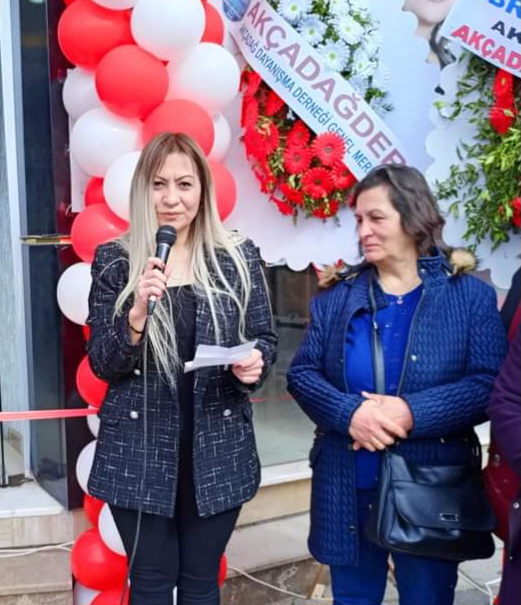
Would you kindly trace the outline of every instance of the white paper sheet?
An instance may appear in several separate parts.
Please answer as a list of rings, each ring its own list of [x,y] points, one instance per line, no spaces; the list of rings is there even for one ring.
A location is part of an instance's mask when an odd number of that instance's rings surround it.
[[[223,365],[230,365],[245,359],[249,357],[257,341],[253,341],[232,347],[227,347],[212,345],[198,345],[196,351],[195,356],[193,360],[185,363],[184,372],[189,372],[198,368]]]

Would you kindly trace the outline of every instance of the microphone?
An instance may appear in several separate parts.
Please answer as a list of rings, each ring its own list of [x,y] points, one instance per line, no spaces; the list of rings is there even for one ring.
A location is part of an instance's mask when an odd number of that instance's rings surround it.
[[[175,228],[169,225],[163,225],[157,230],[156,237],[156,249],[155,256],[161,260],[166,265],[172,247],[175,243],[177,238],[177,232]],[[147,315],[151,316],[154,311],[156,303],[156,296],[152,295],[149,298],[147,306]]]

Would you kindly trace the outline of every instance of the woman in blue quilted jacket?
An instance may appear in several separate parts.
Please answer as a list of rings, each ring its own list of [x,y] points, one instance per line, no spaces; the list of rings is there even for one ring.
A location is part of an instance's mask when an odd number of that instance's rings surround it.
[[[363,528],[376,495],[381,451],[397,442],[404,457],[422,464],[461,464],[471,460],[473,448],[479,445],[473,427],[486,419],[485,411],[490,391],[506,352],[506,339],[493,288],[467,272],[473,268],[473,257],[464,251],[455,251],[447,258],[441,236],[444,221],[424,177],[413,167],[390,165],[375,168],[354,187],[353,201],[363,261],[358,267],[346,267],[322,275],[324,290],[312,300],[310,324],[288,372],[288,390],[318,428],[309,459],[313,470],[309,548],[317,560],[330,566],[334,605],[381,605],[384,594],[390,553],[368,541]],[[457,578],[457,562],[396,553],[392,554],[401,605],[452,605]],[[376,394],[371,339],[373,324],[379,332],[384,354],[385,394]]]

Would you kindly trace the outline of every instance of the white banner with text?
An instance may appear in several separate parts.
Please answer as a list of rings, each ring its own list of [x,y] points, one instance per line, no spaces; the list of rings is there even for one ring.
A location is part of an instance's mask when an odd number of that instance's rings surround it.
[[[458,0],[449,13],[440,30],[440,34],[480,57],[486,61],[519,77],[521,72],[521,0]]]
[[[385,123],[372,109],[351,85],[340,75],[324,66],[317,51],[309,44],[264,0],[257,0],[251,3],[243,0],[226,2],[224,11],[228,19],[227,26],[247,62],[262,78],[315,133],[332,132],[338,133],[344,141],[346,148],[344,162],[357,178],[361,179],[375,165],[390,163],[411,163],[404,146]]]

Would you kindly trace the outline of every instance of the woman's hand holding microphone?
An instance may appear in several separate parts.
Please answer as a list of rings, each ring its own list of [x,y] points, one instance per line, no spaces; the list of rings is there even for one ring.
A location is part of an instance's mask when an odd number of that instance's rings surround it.
[[[138,343],[144,330],[148,314],[148,303],[151,296],[154,296],[158,302],[166,291],[168,278],[171,270],[157,257],[149,257],[146,269],[139,279],[133,305],[129,312],[128,321],[132,343]]]

